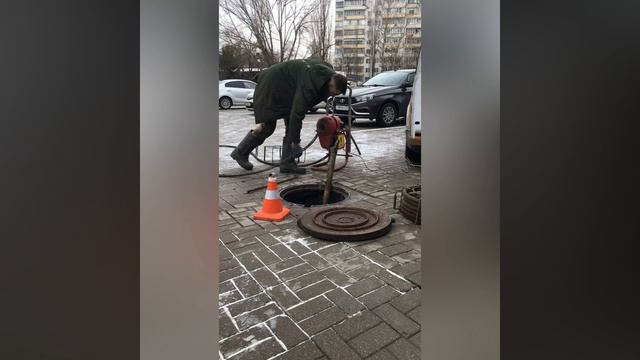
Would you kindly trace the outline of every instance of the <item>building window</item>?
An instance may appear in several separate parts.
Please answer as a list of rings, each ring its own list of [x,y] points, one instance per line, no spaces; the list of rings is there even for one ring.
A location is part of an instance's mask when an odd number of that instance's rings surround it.
[[[344,6],[344,2],[340,1],[342,2],[336,2],[336,8],[343,8]]]
[[[347,10],[345,11],[344,12],[345,16],[363,16],[365,15],[365,11],[363,10]]]
[[[345,0],[344,2],[345,6],[365,6],[366,4],[366,0]]]

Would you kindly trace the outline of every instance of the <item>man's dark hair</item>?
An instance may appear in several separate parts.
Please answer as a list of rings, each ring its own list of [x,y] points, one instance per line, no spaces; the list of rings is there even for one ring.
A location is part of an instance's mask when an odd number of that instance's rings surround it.
[[[332,75],[333,80],[334,79],[336,86],[341,92],[342,94],[346,94],[347,88],[347,79],[344,75],[336,73]]]

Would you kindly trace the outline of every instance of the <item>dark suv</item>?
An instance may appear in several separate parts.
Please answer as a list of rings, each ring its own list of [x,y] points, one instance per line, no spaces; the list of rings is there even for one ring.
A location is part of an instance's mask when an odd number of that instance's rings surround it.
[[[384,126],[390,126],[398,120],[406,118],[407,108],[410,99],[416,70],[412,69],[400,70],[383,72],[363,83],[361,87],[354,88],[352,92],[352,119],[366,118],[370,120],[376,120],[379,125]],[[348,112],[348,94],[345,96],[336,96],[333,100],[333,109],[334,113],[342,118],[346,119]]]

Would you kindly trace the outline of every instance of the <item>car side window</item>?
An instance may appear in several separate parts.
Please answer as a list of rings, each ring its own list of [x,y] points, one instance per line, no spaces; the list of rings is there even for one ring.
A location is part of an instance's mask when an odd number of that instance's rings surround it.
[[[250,89],[255,89],[256,85],[255,84],[251,82],[246,81],[244,82],[245,88]]]
[[[233,81],[225,84],[225,87],[240,88],[244,88],[243,82],[239,81]]]

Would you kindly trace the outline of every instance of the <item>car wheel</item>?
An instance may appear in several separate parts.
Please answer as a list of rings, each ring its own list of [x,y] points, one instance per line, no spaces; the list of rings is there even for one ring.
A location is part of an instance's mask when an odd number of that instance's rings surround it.
[[[229,97],[225,96],[221,98],[220,97],[219,104],[220,108],[226,110],[230,109],[232,105],[232,101]]]
[[[379,126],[387,127],[393,125],[397,118],[397,111],[395,106],[391,103],[385,103],[380,109],[376,120]]]

